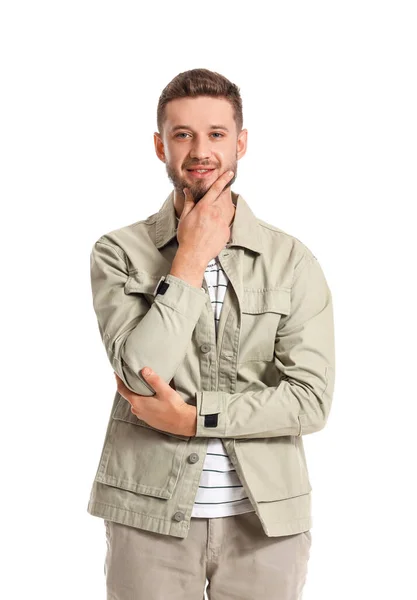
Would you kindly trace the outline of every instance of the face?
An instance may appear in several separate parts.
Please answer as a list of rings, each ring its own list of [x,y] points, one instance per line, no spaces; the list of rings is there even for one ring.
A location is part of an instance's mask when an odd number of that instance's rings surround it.
[[[223,98],[202,96],[191,98],[181,98],[170,101],[166,106],[166,116],[162,136],[158,133],[154,134],[155,149],[159,158],[165,163],[168,176],[176,192],[183,195],[183,188],[187,187],[191,192],[195,202],[200,200],[218,177],[227,170],[233,170],[234,176],[225,188],[225,193],[230,193],[230,187],[237,177],[237,161],[246,153],[247,129],[242,130],[238,137],[234,119],[232,105]],[[197,174],[190,171],[196,167],[211,169],[205,174]]]

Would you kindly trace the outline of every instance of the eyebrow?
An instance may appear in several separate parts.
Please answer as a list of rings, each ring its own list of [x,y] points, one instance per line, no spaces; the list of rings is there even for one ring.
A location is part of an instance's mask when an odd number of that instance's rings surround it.
[[[190,126],[186,125],[177,125],[171,129],[171,132],[174,132],[180,129],[188,129],[192,130],[192,128]],[[223,125],[211,125],[210,124],[209,129],[221,129],[227,131],[225,132],[229,132],[228,128]]]

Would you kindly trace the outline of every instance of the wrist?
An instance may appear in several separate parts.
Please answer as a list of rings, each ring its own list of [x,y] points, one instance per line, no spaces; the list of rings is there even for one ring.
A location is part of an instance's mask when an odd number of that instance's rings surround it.
[[[192,437],[196,435],[197,419],[197,406],[187,405],[187,408],[185,422],[185,428],[186,432],[184,435]]]
[[[189,253],[177,251],[171,266],[170,273],[171,274],[197,287],[201,287],[203,281],[205,270],[207,265],[203,265],[203,261],[200,262]]]

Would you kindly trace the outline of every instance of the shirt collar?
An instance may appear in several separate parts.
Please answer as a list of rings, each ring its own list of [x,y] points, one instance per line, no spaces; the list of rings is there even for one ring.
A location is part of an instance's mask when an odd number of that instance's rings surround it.
[[[260,254],[262,253],[262,245],[260,233],[260,226],[256,217],[241,194],[237,194],[231,190],[232,201],[236,208],[233,222],[231,226],[231,238],[227,245],[228,248],[235,246],[240,246],[251,250]],[[175,212],[174,203],[174,191],[171,191],[156,215],[156,221],[155,244],[158,249],[166,245],[175,237],[179,220]]]

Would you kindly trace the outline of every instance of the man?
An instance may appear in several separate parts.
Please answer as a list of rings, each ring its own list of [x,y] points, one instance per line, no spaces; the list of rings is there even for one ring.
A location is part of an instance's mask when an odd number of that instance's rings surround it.
[[[117,388],[87,511],[104,519],[107,541],[105,568],[108,598],[123,600],[134,598],[201,600],[208,579],[207,593],[211,600],[300,599],[305,582],[311,542],[311,489],[302,436],[323,429],[329,415],[334,386],[334,339],[332,295],[317,259],[302,242],[277,227],[257,218],[241,195],[230,190],[237,173],[237,162],[247,151],[247,130],[242,128],[242,107],[239,89],[222,75],[199,68],[174,77],[160,96],[157,115],[158,131],[154,133],[155,152],[164,164],[174,188],[155,215],[104,235],[92,246],[91,263],[93,301],[101,336],[116,378]]]

